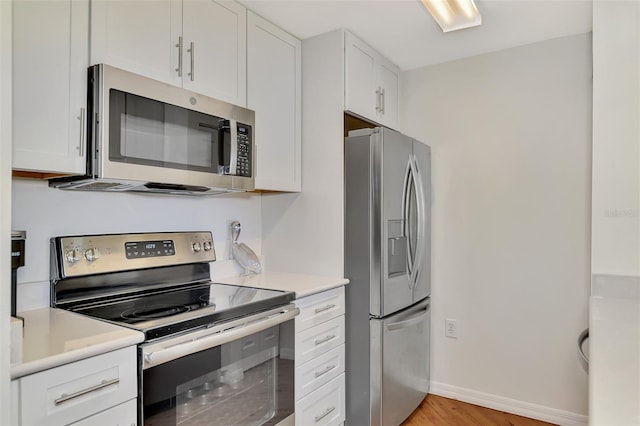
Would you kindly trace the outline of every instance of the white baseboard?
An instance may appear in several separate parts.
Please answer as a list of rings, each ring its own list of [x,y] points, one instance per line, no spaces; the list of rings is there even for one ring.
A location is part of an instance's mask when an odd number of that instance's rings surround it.
[[[430,393],[441,396],[462,401],[476,405],[548,422],[564,426],[584,426],[588,424],[588,417],[580,414],[565,411],[508,398],[451,385],[432,381],[430,384]]]

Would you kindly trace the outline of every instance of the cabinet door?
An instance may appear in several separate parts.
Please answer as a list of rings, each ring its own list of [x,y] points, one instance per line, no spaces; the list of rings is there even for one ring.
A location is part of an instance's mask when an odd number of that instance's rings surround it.
[[[257,167],[255,184],[256,189],[290,191],[301,191],[301,42],[297,39],[252,12],[248,12],[247,107],[257,112],[254,133],[257,151],[256,158]]]
[[[135,398],[131,400],[111,408],[72,424],[71,426],[88,426],[103,425],[126,426],[137,426],[137,399]]]
[[[68,174],[84,173],[84,145],[86,118],[86,98],[88,55],[88,34],[89,6],[88,1],[15,1],[13,5],[13,169]]]
[[[376,82],[376,58],[377,54],[367,45],[353,36],[352,34],[346,32],[345,45],[345,109],[370,120],[377,121],[378,96]]]
[[[183,0],[183,39],[184,43],[183,60],[184,66],[183,87],[196,92],[242,106],[246,106],[246,9],[239,4],[231,1],[199,0]]]
[[[379,58],[378,64],[376,68],[378,85],[382,91],[380,103],[378,112],[379,122],[384,125],[391,128],[397,129],[398,125],[399,87],[399,69],[383,58]]]
[[[91,64],[104,63],[177,86],[182,84],[179,53],[181,49],[179,43],[182,32],[182,2],[178,0],[125,1],[119,0],[96,0],[91,2]]]

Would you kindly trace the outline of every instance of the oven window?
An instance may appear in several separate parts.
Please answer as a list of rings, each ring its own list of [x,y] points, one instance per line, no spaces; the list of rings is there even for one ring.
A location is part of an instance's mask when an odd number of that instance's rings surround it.
[[[179,169],[218,173],[220,160],[224,155],[222,142],[228,122],[223,119],[117,90],[111,89],[109,93],[110,116],[109,133],[109,157],[110,161]]]
[[[286,323],[220,346],[185,356],[175,360],[143,371],[142,409],[145,425],[253,425],[276,424],[293,413],[294,405],[294,375],[293,356],[288,356],[288,350],[281,351],[281,329]]]

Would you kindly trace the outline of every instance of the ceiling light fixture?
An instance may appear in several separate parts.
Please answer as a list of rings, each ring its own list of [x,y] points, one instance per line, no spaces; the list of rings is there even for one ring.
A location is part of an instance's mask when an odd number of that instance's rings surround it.
[[[463,29],[480,25],[482,22],[481,17],[473,0],[418,0],[430,13],[441,28],[443,32],[448,32]]]

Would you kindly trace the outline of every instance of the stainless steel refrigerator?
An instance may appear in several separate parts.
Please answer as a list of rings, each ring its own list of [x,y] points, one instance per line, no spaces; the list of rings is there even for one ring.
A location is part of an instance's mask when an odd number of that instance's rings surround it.
[[[351,281],[346,287],[346,334],[347,338],[346,355],[346,425],[351,426],[397,426],[410,415],[425,397],[429,390],[430,334],[430,257],[431,154],[428,146],[390,129],[380,127],[351,131],[345,142],[345,274]]]

